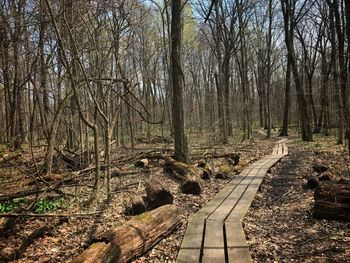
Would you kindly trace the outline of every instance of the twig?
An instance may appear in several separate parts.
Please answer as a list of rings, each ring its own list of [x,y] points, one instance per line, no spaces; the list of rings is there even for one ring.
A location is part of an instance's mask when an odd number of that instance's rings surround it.
[[[59,217],[57,218],[65,217],[69,217],[86,218],[90,217],[97,216],[101,215],[102,212],[96,212],[92,213],[88,213],[70,214],[57,214],[53,213],[43,214],[25,213],[6,213],[0,214],[0,218],[3,217]]]

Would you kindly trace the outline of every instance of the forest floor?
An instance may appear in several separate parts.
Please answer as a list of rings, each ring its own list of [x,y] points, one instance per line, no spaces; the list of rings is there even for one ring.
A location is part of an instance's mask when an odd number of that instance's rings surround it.
[[[314,143],[304,143],[299,140],[289,143],[289,155],[276,165],[266,177],[244,221],[245,230],[251,253],[254,262],[315,262],[319,263],[346,262],[350,262],[350,223],[324,220],[316,220],[312,218],[312,210],[314,202],[314,191],[306,188],[307,178],[318,174],[311,168],[315,165],[322,165],[329,168],[329,172],[333,176],[332,181],[337,181],[341,178],[350,180],[350,164],[348,152],[342,146],[336,145],[333,140],[322,138],[316,136]]]
[[[72,217],[61,219],[53,217],[18,217],[11,228],[6,229],[0,237],[0,257],[8,255],[17,249],[28,236],[42,226],[56,224],[42,237],[33,240],[20,259],[10,262],[68,262],[78,255],[107,230],[132,218],[125,213],[125,198],[131,194],[145,196],[144,183],[154,177],[163,182],[174,194],[174,203],[180,207],[183,224],[175,232],[164,239],[143,256],[133,262],[174,262],[176,258],[186,227],[188,218],[206,204],[230,180],[212,179],[203,182],[203,192],[199,196],[182,194],[179,188],[179,182],[163,173],[163,160],[151,160],[147,168],[135,169],[134,164],[140,157],[155,151],[167,152],[172,150],[168,144],[138,144],[134,153],[130,149],[118,148],[113,151],[112,163],[122,171],[132,171],[129,175],[113,178],[111,182],[113,197],[109,205],[105,203],[105,191],[101,189],[98,203],[88,209],[83,206],[89,196],[93,179],[93,173],[76,177],[74,185],[67,183],[60,187],[61,193],[47,191],[38,198],[43,202],[41,207],[45,208],[45,200],[59,200],[59,204],[50,214],[63,214],[101,212],[97,217],[93,215],[80,218]],[[349,159],[343,147],[335,145],[332,139],[317,138],[314,143],[305,144],[296,139],[289,144],[290,155],[277,164],[267,176],[245,221],[245,228],[254,262],[346,262],[350,255],[350,224],[332,221],[317,221],[312,219],[311,212],[313,201],[313,191],[304,189],[306,178],[313,174],[312,167],[315,163],[327,165],[334,175],[334,180],[341,177],[350,179]],[[260,135],[256,135],[255,140],[243,143],[236,141],[224,146],[220,145],[208,146],[208,138],[190,146],[194,164],[206,155],[221,153],[241,153],[241,158],[239,167],[230,166],[225,158],[208,159],[207,163],[212,167],[229,166],[231,170],[231,178],[246,166],[272,151],[274,140],[266,140]],[[29,174],[36,171],[29,151],[25,151],[18,157],[6,162],[0,160],[0,196],[6,195],[31,188],[33,179]],[[72,172],[57,165],[55,173],[60,178],[71,176]],[[43,151],[37,150],[34,155],[39,164],[43,157]],[[27,204],[31,203],[35,197],[28,197]],[[33,208],[40,209],[40,205]]]

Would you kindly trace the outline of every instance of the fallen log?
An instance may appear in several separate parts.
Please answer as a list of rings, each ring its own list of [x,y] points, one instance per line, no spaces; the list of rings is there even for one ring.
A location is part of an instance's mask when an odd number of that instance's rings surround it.
[[[116,177],[120,177],[123,176],[136,174],[141,172],[143,170],[122,170],[118,168],[114,168],[110,170],[110,173],[112,178]]]
[[[324,219],[335,220],[350,221],[350,204],[342,203],[338,203],[323,201],[317,201],[314,206],[313,213],[313,218],[316,219]]]
[[[147,196],[148,201],[152,209],[159,207],[166,204],[172,204],[173,202],[173,196],[169,189],[162,184],[162,183],[155,179],[151,179],[153,180],[148,181],[145,186],[145,189]]]
[[[338,203],[350,204],[350,184],[332,184],[328,183],[330,184],[323,184],[317,189],[316,190],[314,196],[315,202],[320,201],[324,201]]]
[[[135,217],[127,222],[123,225],[112,229],[104,234],[102,239],[97,243],[93,244],[80,255],[71,262],[73,263],[86,263],[95,262],[97,263],[128,262],[145,253],[165,237],[171,233],[181,225],[181,217],[178,208],[174,205],[165,205],[158,208]],[[100,242],[102,241],[107,242],[107,244]]]
[[[70,262],[73,263],[112,263],[119,262],[120,255],[121,253],[119,248],[112,243],[107,244],[103,242],[99,242],[93,244],[79,256],[72,261]]]
[[[201,177],[203,172],[197,167],[180,162],[177,161],[172,158],[168,157],[165,160],[164,171],[170,173],[182,181],[181,189],[183,193],[190,194],[198,195],[201,193],[202,189],[201,182],[200,183]]]
[[[125,214],[128,215],[138,215],[146,211],[146,206],[142,196],[133,193],[129,193],[125,198],[124,200]]]
[[[228,158],[232,159],[236,166],[239,162],[240,158],[240,154],[234,153],[230,153],[216,154],[211,154],[207,153],[209,154],[198,155],[200,156],[194,156],[192,159],[196,160],[201,159],[215,159],[224,158]]]
[[[22,153],[15,153],[13,154],[5,154],[0,157],[0,163],[4,162],[8,162],[18,158],[19,157],[23,156],[22,155]]]
[[[15,217],[0,217],[0,233],[2,236],[3,232],[7,229],[10,229],[14,224],[17,218]],[[21,211],[21,208],[17,208],[13,210],[15,214]],[[1,216],[4,214],[2,213],[0,215]]]
[[[57,149],[55,149],[57,153],[59,158],[67,164],[67,168],[71,169],[74,171],[82,170],[83,169],[87,168],[87,167],[91,160],[90,159],[89,153],[86,151],[81,154],[83,155],[79,155],[74,152],[70,151],[66,149],[64,151],[68,152],[70,155],[63,153],[64,152],[60,150],[56,148]],[[69,156],[72,155],[74,156]]]
[[[315,202],[313,210],[313,217],[316,219],[322,219],[339,220],[350,221],[350,184],[321,184],[319,188],[315,190],[314,197]]]

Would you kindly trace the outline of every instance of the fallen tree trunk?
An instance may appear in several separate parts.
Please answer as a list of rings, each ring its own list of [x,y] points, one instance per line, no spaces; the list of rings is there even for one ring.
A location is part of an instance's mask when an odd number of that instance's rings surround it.
[[[322,184],[315,192],[314,196],[315,200],[316,201],[320,200],[325,201],[341,203],[345,203],[350,204],[350,184]]]
[[[199,159],[214,159],[225,158],[229,158],[233,160],[234,160],[236,166],[239,162],[240,158],[240,154],[238,153],[231,153],[215,154],[217,153],[212,154],[208,153],[209,154],[204,154],[196,156],[195,155],[192,159],[198,160]]]
[[[81,170],[87,168],[88,165],[90,161],[90,157],[88,156],[88,152],[85,152],[81,155],[76,154],[76,153],[65,149],[65,151],[74,156],[71,156],[56,148],[57,149],[55,149],[60,159],[66,163],[68,168],[73,170],[76,171]]]
[[[145,186],[145,189],[149,203],[152,208],[156,208],[166,204],[172,204],[173,202],[173,196],[169,189],[165,187],[162,183],[155,179],[151,179],[153,180],[148,181]]]
[[[338,220],[350,221],[350,204],[340,203],[336,203],[324,201],[316,201],[314,207],[313,214],[313,218],[317,219],[321,219]]]
[[[178,208],[174,205],[165,205],[149,212],[147,212],[135,217],[127,222],[123,225],[112,229],[105,234],[102,241],[108,242],[110,243],[96,243],[92,245],[79,256],[72,261],[72,263],[87,263],[94,262],[98,263],[127,262],[143,254],[165,237],[171,233],[181,225],[181,217]]]
[[[141,170],[121,170],[118,168],[114,168],[110,170],[111,178],[124,176],[136,174],[141,172]]]
[[[315,202],[313,212],[313,217],[316,219],[320,219],[341,220],[350,221],[350,184],[323,184],[315,191],[314,198]]]
[[[202,189],[200,180],[203,172],[197,167],[180,162],[177,161],[172,158],[169,157],[164,159],[166,162],[164,168],[165,172],[169,172],[173,174],[174,176],[182,181],[181,189],[183,193],[190,194],[198,195],[201,193]]]

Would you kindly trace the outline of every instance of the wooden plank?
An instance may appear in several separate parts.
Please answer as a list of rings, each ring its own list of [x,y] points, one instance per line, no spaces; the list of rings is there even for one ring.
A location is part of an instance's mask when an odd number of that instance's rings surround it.
[[[244,231],[242,225],[242,223],[238,221],[232,221],[230,222],[225,222],[226,239],[227,247],[227,248],[240,247],[249,247],[246,241],[246,239]]]
[[[248,183],[247,185],[243,184],[239,184],[227,199],[208,217],[209,220],[213,220],[222,221],[229,215],[233,207],[238,203],[244,192],[248,186]]]
[[[232,211],[226,220],[227,221],[242,221],[247,212],[251,204],[258,189],[258,187],[248,187],[244,194],[240,200],[236,205],[236,206]]]
[[[200,249],[202,245],[204,226],[205,223],[203,219],[194,217],[189,219],[187,227],[183,240],[182,241],[181,248],[189,248],[193,249],[193,248],[197,249],[199,248]]]
[[[248,247],[240,248],[241,247],[237,247],[235,248],[228,248],[228,262],[231,263],[248,263],[252,262]]]
[[[241,177],[237,177],[227,184],[212,200],[208,202],[208,204],[199,210],[195,215],[204,219],[205,219],[216,210],[225,199],[234,191],[235,187],[241,183],[246,177],[247,176],[243,176]]]
[[[224,248],[224,240],[223,223],[224,222],[220,221],[207,220],[206,223],[205,233],[204,240],[204,248]]]
[[[199,263],[200,257],[200,249],[193,249],[181,248],[179,251],[178,256],[176,262],[179,263],[190,263],[188,262],[195,263]]]
[[[202,262],[204,263],[225,262],[225,249],[224,240],[223,223],[221,222],[208,220],[207,222],[206,220],[206,227],[204,245]]]
[[[278,152],[276,153],[281,154],[283,153],[283,145],[284,144],[280,143],[278,145]]]
[[[202,263],[224,263],[225,261],[225,249],[223,248],[206,248],[203,250],[203,254]],[[186,262],[189,263],[189,261]]]
[[[272,155],[277,154],[278,145],[277,147],[277,145],[273,148]]]

